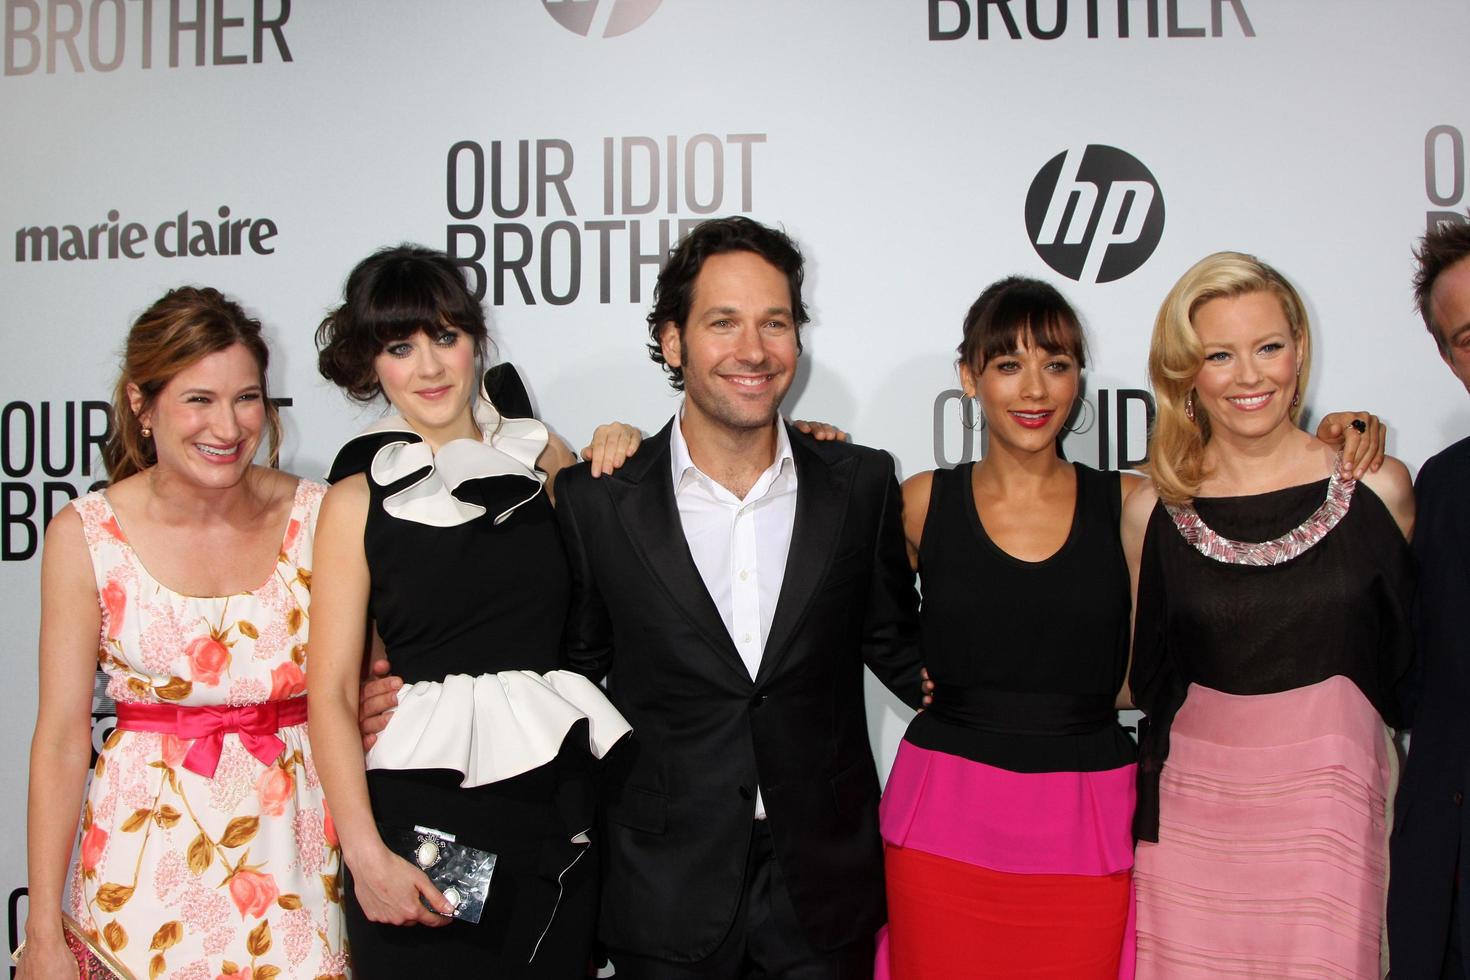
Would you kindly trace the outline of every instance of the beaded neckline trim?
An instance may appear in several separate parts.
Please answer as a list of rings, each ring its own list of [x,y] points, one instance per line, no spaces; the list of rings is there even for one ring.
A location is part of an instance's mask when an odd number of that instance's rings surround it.
[[[1291,561],[1321,541],[1347,513],[1356,485],[1356,480],[1342,478],[1339,474],[1340,458],[1334,465],[1325,500],[1301,525],[1274,539],[1263,542],[1240,542],[1222,536],[1206,525],[1192,505],[1165,505],[1176,527],[1187,542],[1206,557],[1225,563],[1255,566],[1272,566]]]

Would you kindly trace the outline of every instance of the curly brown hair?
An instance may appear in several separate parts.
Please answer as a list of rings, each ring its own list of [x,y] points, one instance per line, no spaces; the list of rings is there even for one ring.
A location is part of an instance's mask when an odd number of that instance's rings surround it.
[[[671,252],[657,279],[652,310],[646,316],[649,333],[647,348],[650,359],[663,366],[674,389],[682,391],[684,387],[682,368],[669,365],[662,354],[661,335],[666,323],[673,322],[681,334],[690,313],[695,283],[705,261],[715,255],[737,252],[751,252],[768,261],[786,276],[790,293],[792,315],[797,328],[797,351],[802,352],[800,327],[809,321],[809,314],[802,298],[803,258],[795,242],[783,231],[765,226],[747,217],[737,215],[703,221],[692,229]]]

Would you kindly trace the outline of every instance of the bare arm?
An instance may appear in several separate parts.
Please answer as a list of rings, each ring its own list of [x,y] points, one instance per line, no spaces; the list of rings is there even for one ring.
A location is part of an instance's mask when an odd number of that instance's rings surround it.
[[[902,512],[901,517],[907,553],[911,568],[918,570],[920,547],[932,489],[933,471],[924,471],[905,480],[901,486]],[[925,666],[921,671],[923,699],[920,711],[932,704],[935,686]]]
[[[62,898],[91,756],[91,709],[101,618],[97,592],[80,516],[73,507],[67,507],[52,521],[46,533],[41,575],[41,614],[39,648],[39,706],[31,750],[27,840],[29,905],[22,976],[54,976],[70,959],[61,931]]]
[[[908,478],[902,485],[902,521],[908,557],[912,568],[918,570],[919,552],[932,489],[933,471],[925,471]]]
[[[1130,584],[1130,655],[1122,686],[1117,696],[1116,705],[1119,709],[1135,708],[1128,679],[1132,666],[1131,637],[1136,610],[1143,545],[1149,517],[1157,501],[1157,496],[1151,484],[1143,478],[1125,474],[1122,478],[1123,505],[1120,534],[1129,572]]]
[[[309,734],[313,757],[342,847],[343,857],[353,874],[355,894],[369,920],[397,924],[441,925],[448,922],[421,906],[420,893],[438,909],[452,910],[423,873],[390,851],[381,840],[371,810],[366,781],[364,755],[358,729],[358,695],[362,656],[368,639],[366,629],[370,576],[362,544],[370,491],[361,475],[342,480],[328,492],[322,503],[314,545],[315,560],[311,634],[308,645]]]
[[[1405,465],[1395,457],[1385,457],[1381,468],[1360,478],[1383,502],[1395,520],[1406,539],[1411,538],[1415,519],[1415,501],[1411,478]]]

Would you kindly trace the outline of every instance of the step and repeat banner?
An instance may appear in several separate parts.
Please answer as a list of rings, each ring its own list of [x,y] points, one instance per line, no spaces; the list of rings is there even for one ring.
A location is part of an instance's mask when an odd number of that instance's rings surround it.
[[[120,343],[131,320],[168,288],[184,283],[220,287],[266,323],[274,353],[270,388],[284,403],[286,468],[319,478],[338,444],[371,418],[316,376],[312,334],[356,261],[383,245],[413,240],[454,253],[490,310],[496,357],[518,365],[545,420],[577,446],[606,419],[659,429],[678,404],[645,351],[645,316],[659,264],[683,231],[707,216],[741,213],[786,228],[806,250],[812,321],[788,413],[833,422],[897,457],[902,475],[982,455],[983,435],[967,427],[953,360],[964,311],[989,281],[1016,272],[1055,282],[1082,312],[1092,347],[1084,413],[1064,446],[1070,457],[1111,469],[1142,463],[1152,405],[1144,365],[1153,315],[1172,282],[1200,256],[1226,247],[1256,253],[1282,270],[1306,297],[1316,330],[1310,411],[1369,408],[1391,424],[1390,449],[1412,466],[1470,430],[1470,401],[1439,360],[1410,300],[1411,243],[1431,223],[1465,214],[1469,4],[1463,0],[801,0],[437,0],[3,0],[0,145],[0,636],[8,703],[0,718],[0,780],[11,802],[0,810],[0,892],[9,895],[10,937],[24,916],[26,751],[34,718],[39,562],[45,522],[70,499],[105,480],[98,463]],[[907,719],[894,702],[870,684],[872,740],[885,770]],[[96,701],[96,744],[112,725],[110,702]]]

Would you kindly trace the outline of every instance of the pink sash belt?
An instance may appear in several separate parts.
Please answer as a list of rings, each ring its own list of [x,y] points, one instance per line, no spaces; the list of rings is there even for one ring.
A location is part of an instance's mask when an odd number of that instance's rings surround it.
[[[264,764],[273,765],[286,746],[276,733],[281,728],[307,722],[307,700],[304,696],[242,706],[215,705],[187,706],[164,704],[118,703],[117,708],[118,730],[171,734],[193,742],[183,761],[183,767],[208,778],[213,778],[222,751],[224,734],[235,733],[244,748]]]

